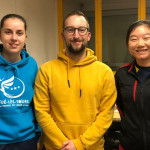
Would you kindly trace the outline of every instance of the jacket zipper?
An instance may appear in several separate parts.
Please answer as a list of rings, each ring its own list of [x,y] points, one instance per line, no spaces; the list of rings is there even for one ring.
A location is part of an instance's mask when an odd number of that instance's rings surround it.
[[[143,85],[142,84],[136,75],[132,72],[130,72],[132,68],[131,68],[129,72],[134,76],[137,80],[135,81],[135,85],[133,85],[137,87],[138,81],[136,85],[136,82],[138,80],[140,84],[141,85],[140,92],[140,99],[141,113],[142,126],[143,128],[142,127],[143,141],[144,146],[143,150],[149,150],[147,148],[147,144],[146,131],[146,127],[144,115],[143,111],[144,107],[143,92]],[[136,98],[136,89],[134,89],[135,91],[133,91],[133,97],[134,99],[135,97],[134,102]]]
[[[146,133],[145,120],[143,112],[144,108],[144,104],[143,95],[143,86],[141,83],[140,96],[140,100],[141,108],[141,112],[142,116],[141,114],[142,118],[141,116],[142,121],[143,131],[142,130],[143,135],[144,149],[145,150],[147,150],[147,144],[146,140],[147,142],[146,137]]]

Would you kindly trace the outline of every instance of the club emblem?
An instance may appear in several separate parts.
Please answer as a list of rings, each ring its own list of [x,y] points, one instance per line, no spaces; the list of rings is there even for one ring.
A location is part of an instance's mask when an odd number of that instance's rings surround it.
[[[24,92],[25,91],[25,87],[24,83],[18,78],[13,76],[12,77],[8,79],[1,82],[1,89],[0,89],[6,97],[11,98],[17,98],[21,96]]]

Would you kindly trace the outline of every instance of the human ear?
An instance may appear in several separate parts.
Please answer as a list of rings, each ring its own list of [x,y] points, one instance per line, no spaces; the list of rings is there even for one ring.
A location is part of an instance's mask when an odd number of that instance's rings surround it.
[[[62,31],[61,36],[61,37],[64,41],[64,33]]]
[[[88,41],[90,41],[91,37],[91,32],[88,32]]]

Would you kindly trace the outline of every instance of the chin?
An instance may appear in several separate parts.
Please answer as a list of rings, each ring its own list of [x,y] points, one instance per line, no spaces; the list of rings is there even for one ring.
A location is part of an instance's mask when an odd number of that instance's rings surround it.
[[[11,50],[10,53],[18,53],[22,50]]]
[[[150,57],[136,57],[137,60],[150,60]]]

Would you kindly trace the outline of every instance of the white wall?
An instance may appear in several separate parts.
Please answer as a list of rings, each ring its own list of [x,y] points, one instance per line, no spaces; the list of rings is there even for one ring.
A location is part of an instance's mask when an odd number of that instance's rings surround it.
[[[57,57],[58,47],[58,38],[57,27],[58,29],[57,20],[57,1],[55,0],[0,0],[0,19],[5,15],[9,13],[16,13],[21,15],[26,18],[27,24],[27,30],[28,38],[26,43],[27,47],[27,51],[31,54],[30,55],[34,57],[38,63],[39,66],[45,62],[49,60],[53,59]]]

